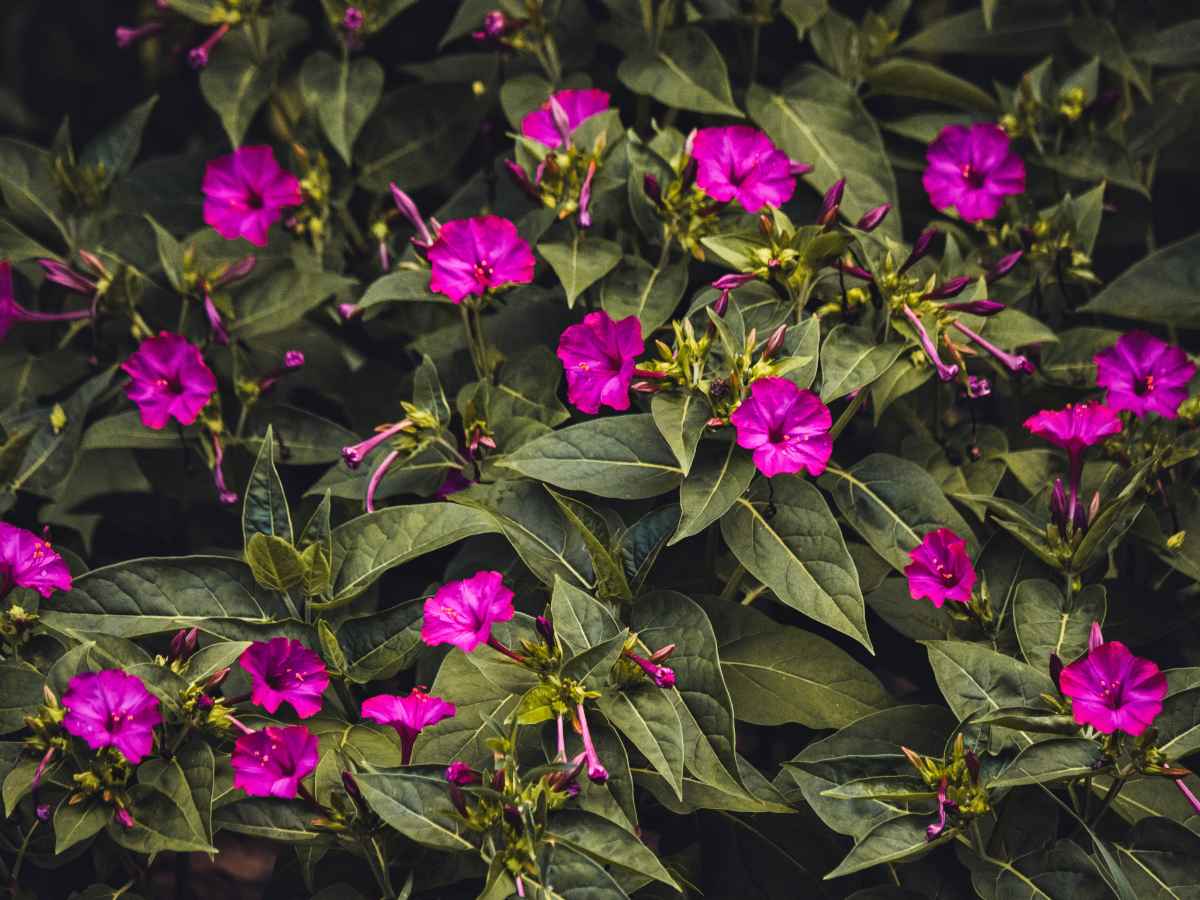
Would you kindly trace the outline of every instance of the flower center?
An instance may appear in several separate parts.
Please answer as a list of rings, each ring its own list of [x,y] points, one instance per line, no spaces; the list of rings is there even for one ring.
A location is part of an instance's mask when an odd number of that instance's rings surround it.
[[[1120,680],[1114,680],[1110,682],[1100,678],[1098,682],[1100,689],[1100,695],[1103,702],[1111,708],[1116,709],[1120,707],[1122,699],[1121,684]]]
[[[1154,374],[1148,374],[1139,381],[1135,382],[1134,389],[1135,394],[1139,396],[1143,396],[1151,394],[1155,390],[1154,378]]]
[[[477,281],[485,285],[490,285],[494,274],[493,266],[485,260],[478,261],[474,268],[474,274]]]
[[[303,684],[305,677],[304,673],[298,672],[292,667],[288,666],[280,672],[275,672],[268,676],[267,680],[270,687],[274,690],[285,690],[291,687],[295,687]]]
[[[259,193],[252,191],[248,193],[246,200],[246,204],[249,209],[257,211],[263,209],[265,204],[264,199]]]
[[[172,394],[182,394],[182,385],[177,375],[170,378],[161,377],[155,380],[155,385],[162,391]]]
[[[982,188],[984,183],[985,175],[969,163],[965,163],[961,168],[961,174],[963,179],[970,188],[975,189]]]

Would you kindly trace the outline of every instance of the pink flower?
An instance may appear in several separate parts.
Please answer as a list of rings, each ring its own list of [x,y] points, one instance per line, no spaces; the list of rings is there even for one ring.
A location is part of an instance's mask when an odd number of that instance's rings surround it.
[[[729,418],[736,428],[738,446],[753,450],[753,460],[759,471],[768,477],[798,472],[803,468],[814,478],[824,471],[832,452],[832,440],[829,433],[832,423],[831,413],[815,394],[779,377],[768,377],[755,380],[751,386],[751,394]]]
[[[233,785],[244,790],[249,796],[295,799],[302,779],[315,770],[319,756],[318,739],[305,726],[267,727],[262,730],[243,735],[237,739],[231,760],[234,773]]]
[[[493,622],[511,620],[515,612],[512,604],[513,592],[504,586],[501,573],[494,571],[480,571],[470,578],[445,584],[424,604],[424,619],[421,633],[422,641],[431,646],[449,643],[469,654],[481,644],[489,642]]]
[[[574,131],[583,121],[609,108],[610,96],[607,92],[596,89],[568,89],[557,92],[537,109],[529,113],[522,119],[521,126],[522,135],[551,148],[558,148],[565,143],[554,116],[551,100],[558,104],[565,116],[568,132]]]
[[[941,608],[946,600],[969,604],[977,575],[967,551],[965,541],[949,529],[941,528],[925,534],[921,544],[908,553],[912,562],[903,570],[908,582],[910,594],[913,599],[930,599],[936,608]]]
[[[62,705],[68,710],[62,724],[70,734],[82,738],[94,751],[111,746],[120,752],[133,765],[140,763],[153,750],[154,728],[162,722],[158,699],[149,692],[140,678],[118,670],[105,670],[77,675],[71,679],[67,692],[62,696]]]
[[[239,660],[241,667],[250,675],[252,682],[251,701],[273,715],[284,701],[293,707],[300,718],[308,718],[318,713],[322,705],[322,696],[330,681],[324,663],[318,655],[296,640],[278,636],[267,642],[255,642],[243,652]]]
[[[629,409],[629,388],[635,370],[634,359],[644,351],[640,321],[635,315],[615,322],[606,311],[597,311],[587,315],[582,322],[568,327],[562,332],[557,351],[566,375],[569,402],[585,413],[596,414],[602,404],[620,411]]]
[[[1161,711],[1168,687],[1167,680],[1154,662],[1134,656],[1123,643],[1118,641],[1104,642],[1099,623],[1093,623],[1088,654],[1061,670],[1058,684],[1062,693],[1071,699],[1075,721],[1082,725],[1090,725],[1105,734],[1121,731],[1134,736],[1141,735]]]
[[[1070,498],[1065,521],[1073,523],[1076,519],[1076,512],[1083,461],[1083,453],[1086,448],[1122,431],[1123,424],[1117,412],[1103,404],[1086,403],[1068,404],[1063,410],[1043,410],[1026,419],[1024,426],[1033,434],[1045,439],[1067,451],[1069,459]]]
[[[791,199],[796,187],[795,169],[787,154],[777,148],[766,134],[749,126],[736,125],[727,127],[701,129],[696,133],[693,146],[693,156],[697,162],[696,183],[713,199],[724,202],[737,199],[749,213],[757,212],[764,206],[779,207]]]
[[[488,215],[469,219],[449,221],[442,226],[437,239],[427,253],[432,269],[430,291],[443,294],[458,304],[468,295],[482,296],[489,290],[516,284],[527,284],[533,280],[535,259],[527,242],[521,238],[513,222],[500,217]]]
[[[149,428],[157,430],[164,428],[171,417],[184,426],[194,423],[217,389],[217,380],[205,363],[198,349],[180,335],[163,332],[157,337],[144,340],[136,352],[120,367],[133,379],[126,389],[127,396],[139,407],[142,423]]]
[[[1143,331],[1136,331],[1122,336],[1114,346],[1096,355],[1097,384],[1108,389],[1106,400],[1111,409],[1132,411],[1139,418],[1153,411],[1166,419],[1176,419],[1178,407],[1188,396],[1187,385],[1196,373],[1196,367],[1181,348],[1172,346]]]
[[[996,124],[979,123],[971,126],[952,125],[944,128],[929,146],[926,154],[928,164],[923,176],[923,184],[933,207],[943,212],[953,206],[964,221],[975,222],[993,218],[999,211],[1006,196],[1022,194],[1025,189],[1025,167],[1020,157],[1011,149],[1008,135]]]
[[[228,241],[242,237],[259,247],[266,246],[268,229],[281,218],[283,207],[300,205],[303,201],[299,180],[295,176],[278,165],[271,147],[267,146],[241,147],[233,153],[211,161],[207,165],[202,187],[205,198],[203,219]]]
[[[75,320],[89,318],[94,314],[90,309],[58,313],[44,313],[27,310],[16,301],[13,287],[11,263],[7,260],[0,261],[0,342],[4,339],[15,323],[22,322],[43,322]]]
[[[47,541],[33,533],[0,521],[0,599],[14,586],[35,590],[44,598],[48,599],[55,590],[69,591],[72,587],[72,579],[67,565],[60,555],[53,551]]]
[[[412,748],[418,734],[427,727],[456,714],[456,708],[454,704],[428,694],[420,687],[415,687],[408,696],[382,695],[371,697],[362,703],[361,712],[363,718],[394,728],[401,738],[403,761],[407,764],[411,757]]]

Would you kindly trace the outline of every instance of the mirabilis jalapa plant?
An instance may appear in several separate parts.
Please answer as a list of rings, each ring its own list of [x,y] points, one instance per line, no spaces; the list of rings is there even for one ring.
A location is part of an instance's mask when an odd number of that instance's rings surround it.
[[[183,897],[196,859],[253,839],[273,868],[268,895],[351,898],[900,897],[1185,897],[1200,889],[1200,714],[1196,598],[1200,561],[1195,341],[1200,235],[1156,247],[1198,78],[1194,19],[1159,3],[1159,17],[1111,4],[831,3],[796,0],[465,0],[449,12],[435,0],[160,0],[115,31],[116,46],[188,81],[209,108],[191,153],[138,161],[157,120],[153,96],[77,149],[66,126],[48,148],[0,138],[0,679],[4,769],[3,877],[14,896],[161,896],[167,881]],[[397,66],[390,42],[404,28],[428,37],[429,57]],[[984,60],[992,52],[1028,62],[1016,81]]]

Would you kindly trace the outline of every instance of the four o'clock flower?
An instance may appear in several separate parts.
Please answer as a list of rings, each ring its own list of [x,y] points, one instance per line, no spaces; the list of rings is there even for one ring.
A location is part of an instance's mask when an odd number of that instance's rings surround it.
[[[318,739],[305,726],[269,727],[243,735],[236,741],[231,761],[234,774],[233,786],[242,789],[250,796],[295,799],[299,791],[301,780],[315,770],[319,756]]]
[[[1028,418],[1023,424],[1030,432],[1049,441],[1067,451],[1069,459],[1070,496],[1066,520],[1075,521],[1084,450],[1108,437],[1121,432],[1123,425],[1118,413],[1107,406],[1087,402],[1078,404],[1068,404],[1063,410],[1043,410]]]
[[[217,381],[197,348],[180,335],[162,331],[158,337],[144,340],[136,351],[121,367],[132,379],[126,390],[127,397],[139,407],[142,423],[148,428],[160,430],[173,418],[184,426],[194,423],[217,389]]]
[[[621,412],[629,408],[629,387],[635,371],[634,359],[645,350],[638,316],[630,316],[615,322],[605,310],[587,314],[582,322],[568,327],[561,333],[557,354],[563,364],[568,390],[568,401],[582,412],[595,414],[603,404]]]
[[[37,534],[0,521],[0,600],[15,586],[36,591],[47,600],[55,590],[69,591],[72,587],[72,579],[67,565],[60,555],[53,550],[48,542]]]
[[[750,397],[744,400],[730,417],[730,422],[736,427],[738,445],[753,452],[753,460],[759,471],[767,477],[798,472],[803,469],[815,478],[824,471],[832,452],[832,439],[829,433],[832,423],[831,413],[815,394],[781,377],[759,378],[752,383]]]
[[[591,737],[583,703],[577,703],[576,709],[577,722],[584,747],[584,752],[587,764],[587,776],[593,783],[602,784],[608,780],[609,774],[600,760]]]
[[[1161,711],[1168,688],[1167,680],[1154,662],[1134,656],[1122,642],[1104,641],[1099,623],[1093,623],[1087,654],[1063,669],[1059,676],[1059,687],[1063,694],[1071,699],[1075,721],[1082,725],[1089,725],[1106,735],[1118,731],[1134,736],[1141,735]]]
[[[1135,331],[1124,335],[1112,347],[1094,356],[1097,367],[1097,385],[1107,389],[1106,403],[1111,409],[1132,411],[1139,418],[1152,411],[1167,419],[1176,419],[1178,407],[1188,396],[1187,386],[1196,372],[1196,367],[1181,348],[1172,346],[1143,331]]]
[[[647,659],[632,651],[624,650],[623,655],[640,667],[647,676],[657,687],[664,688],[671,687],[676,684],[676,674],[671,668],[663,666],[652,660]]]
[[[115,30],[115,38],[118,48],[125,49],[160,32],[165,26],[160,22],[149,22],[139,27],[118,26]]]
[[[1011,372],[1015,374],[1033,374],[1035,367],[1025,356],[1006,352],[966,326],[960,321],[956,320],[951,324],[957,330],[988,353]],[[980,300],[973,303],[955,304],[950,305],[978,315],[989,315],[1000,310],[991,308],[992,301]],[[1003,308],[999,303],[994,305]],[[987,304],[982,306],[976,304]]]
[[[944,211],[953,207],[964,221],[977,222],[995,217],[1007,196],[1022,194],[1025,189],[1025,167],[1020,157],[1011,149],[1008,135],[996,124],[980,123],[970,126],[953,125],[943,128],[927,150],[927,167],[923,176],[923,185],[934,208]]]
[[[308,718],[318,713],[322,705],[322,696],[330,681],[326,668],[320,657],[296,640],[278,636],[267,642],[255,642],[243,652],[239,660],[241,667],[250,675],[252,683],[251,701],[273,715],[284,702],[289,703],[300,718]]]
[[[436,240],[426,253],[433,270],[429,290],[443,294],[458,304],[469,295],[481,296],[491,290],[517,284],[527,284],[533,280],[535,259],[529,245],[520,235],[512,222],[500,217],[489,215],[463,220],[448,221],[441,227]]]
[[[937,608],[941,608],[946,600],[964,603],[970,602],[977,575],[966,548],[966,542],[949,529],[940,528],[925,534],[921,544],[908,553],[912,561],[904,570],[912,599],[929,599]]]
[[[280,219],[285,207],[300,205],[303,201],[300,184],[295,175],[280,167],[270,146],[251,146],[237,149],[234,153],[214,159],[207,164],[202,186],[205,197],[203,212],[205,222],[227,240],[245,239],[259,247],[266,247],[269,228]]]
[[[919,344],[929,360],[934,365],[940,381],[950,381],[958,374],[959,368],[956,364],[947,365],[941,360],[934,342],[920,318],[912,308],[906,305],[903,308],[903,313],[914,331]]]
[[[512,604],[513,592],[504,586],[502,574],[496,571],[480,571],[470,578],[445,584],[434,595],[425,601],[421,638],[428,646],[451,644],[467,653],[473,652],[480,644],[489,644],[507,655],[512,654],[490,634],[494,622],[512,620],[515,611]]]
[[[415,202],[410,196],[398,187],[395,183],[391,183],[390,188],[395,203],[400,212],[416,231],[416,235],[412,240],[413,244],[422,249],[427,249],[433,245],[435,239]]]
[[[134,766],[152,752],[155,727],[162,722],[158,699],[148,691],[140,678],[118,670],[105,670],[77,675],[70,682],[61,704],[68,710],[62,724],[69,733],[84,740],[94,751],[110,746],[121,753]]]
[[[341,455],[346,466],[351,469],[357,469],[371,452],[378,446],[396,435],[412,426],[412,420],[406,419],[392,425],[379,427],[375,435],[357,444],[341,448]]]
[[[24,308],[16,301],[13,287],[11,263],[7,260],[0,261],[0,342],[4,339],[15,323],[22,322],[46,322],[80,320],[92,317],[93,311],[89,309],[59,313],[45,313],[32,311]]]
[[[438,697],[427,694],[419,685],[408,696],[378,695],[370,698],[362,703],[361,714],[363,718],[394,728],[401,739],[403,763],[407,764],[411,758],[412,749],[417,736],[423,729],[444,719],[453,717],[456,713],[455,705]]]
[[[239,495],[228,487],[223,470],[224,452],[224,445],[219,434],[215,432],[210,432],[213,450],[212,467],[212,474],[219,501],[225,505],[231,505],[237,502]]]
[[[596,89],[568,89],[557,92],[537,109],[524,116],[521,123],[521,135],[553,149],[567,144],[562,133],[565,127],[568,136],[585,120],[609,108],[610,96],[607,92]],[[554,106],[559,108],[561,122],[556,122]]]
[[[211,53],[216,46],[225,36],[230,31],[230,23],[222,23],[203,43],[189,51],[188,56],[189,65],[196,70],[204,69],[208,65]]]
[[[762,132],[749,126],[736,125],[701,129],[696,132],[692,146],[692,155],[697,164],[696,183],[709,197],[722,202],[738,200],[747,212],[754,213],[766,206],[780,207],[794,196],[797,175],[809,171],[810,167],[797,165]]]

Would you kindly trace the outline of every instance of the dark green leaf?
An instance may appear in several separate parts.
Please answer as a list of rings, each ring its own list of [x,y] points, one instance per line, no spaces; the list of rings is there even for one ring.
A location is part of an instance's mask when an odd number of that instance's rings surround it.
[[[735,116],[743,115],[733,101],[727,68],[719,51],[705,32],[694,26],[667,31],[656,52],[643,52],[626,57],[618,69],[618,77],[625,86],[637,93],[651,96],[670,107],[699,112]]]
[[[315,110],[325,134],[346,163],[350,164],[353,156],[352,151],[356,138],[380,100],[385,78],[383,67],[369,56],[352,57],[344,53],[340,61],[320,50],[308,58],[301,69],[300,80],[307,104]]]

